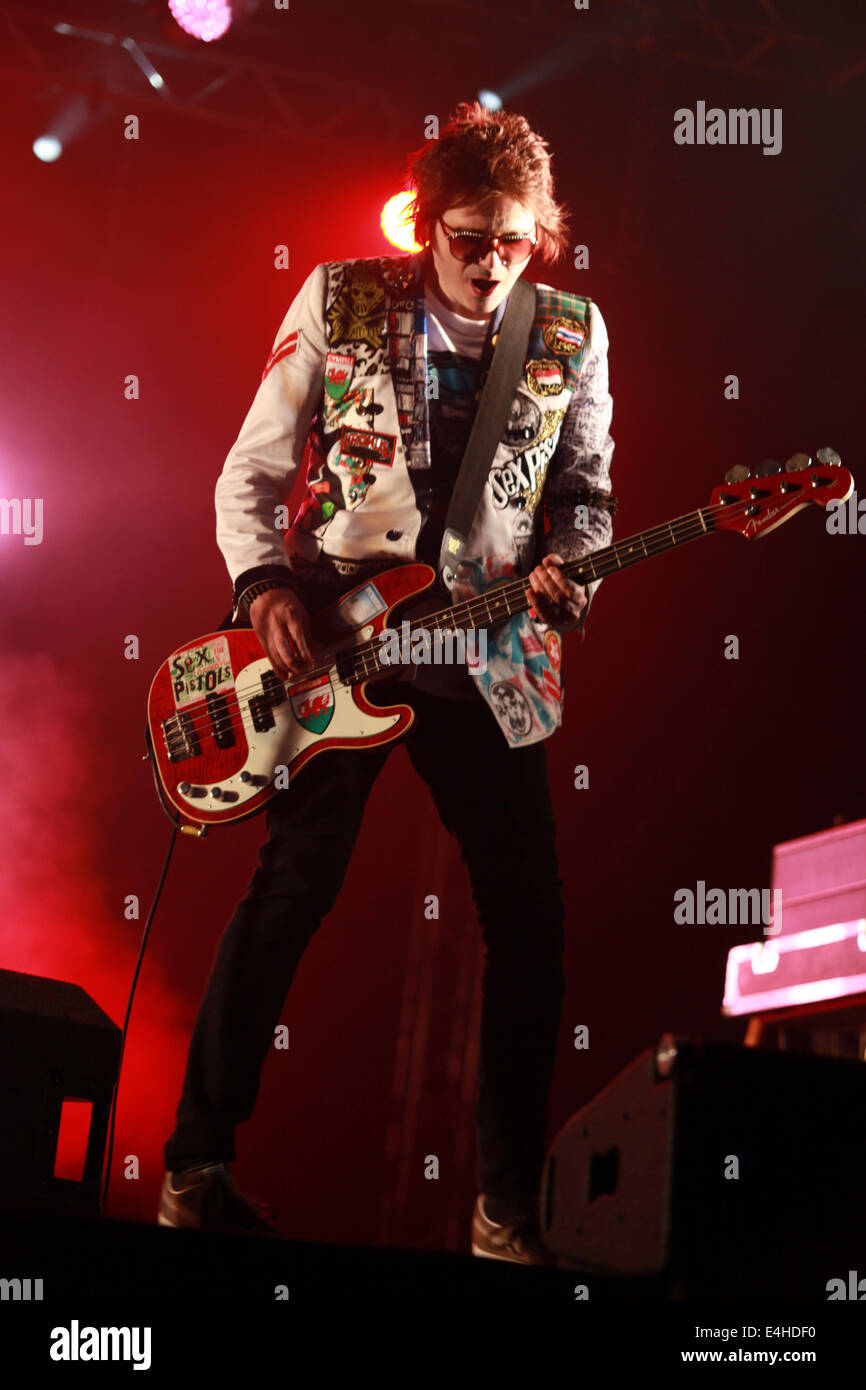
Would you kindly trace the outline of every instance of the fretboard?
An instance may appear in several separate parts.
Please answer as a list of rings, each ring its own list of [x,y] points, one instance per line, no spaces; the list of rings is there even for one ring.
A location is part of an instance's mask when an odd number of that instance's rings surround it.
[[[715,529],[711,509],[699,509],[682,517],[627,538],[584,557],[563,564],[561,571],[575,583],[585,585],[708,534]],[[419,620],[414,626],[432,629],[468,630],[495,625],[528,610],[533,604],[533,592],[527,578],[502,583],[482,594]]]
[[[682,517],[644,531],[578,559],[563,564],[562,572],[577,584],[585,585],[715,531],[712,508],[695,510]],[[498,583],[483,594],[412,621],[408,624],[410,634],[418,630],[463,631],[492,627],[526,611],[533,606],[534,594],[527,578]],[[337,664],[340,677],[345,683],[355,683],[381,671],[378,640],[361,644],[343,656]]]

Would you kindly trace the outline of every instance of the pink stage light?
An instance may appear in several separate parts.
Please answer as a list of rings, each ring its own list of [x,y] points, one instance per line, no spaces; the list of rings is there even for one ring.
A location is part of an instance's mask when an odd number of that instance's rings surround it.
[[[222,36],[230,27],[232,20],[232,11],[228,0],[169,0],[169,8],[174,19],[185,32],[205,42],[209,42]]]
[[[385,203],[381,214],[380,223],[383,234],[389,242],[400,250],[415,253],[423,249],[415,240],[412,226],[407,214],[410,207],[414,202],[415,194],[410,191],[396,194]]]

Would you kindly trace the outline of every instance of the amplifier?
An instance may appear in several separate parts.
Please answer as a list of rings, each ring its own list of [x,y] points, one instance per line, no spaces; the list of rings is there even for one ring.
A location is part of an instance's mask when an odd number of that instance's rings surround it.
[[[781,1293],[827,1299],[826,1284],[857,1268],[866,1276],[866,1207],[861,1190],[866,1163],[866,1067],[862,1062],[663,1036],[658,1046],[642,1052],[593,1100],[569,1119],[552,1143],[544,1166],[540,1204],[541,1229],[547,1246],[568,1265],[605,1275],[666,1275],[719,1297],[777,1296]]]
[[[0,1127],[0,1205],[55,1212],[99,1213],[101,1200],[101,1180],[110,1107],[119,1072],[122,1032],[79,985],[0,969],[0,1051],[3,1057],[0,1088],[3,1123]],[[55,1175],[58,1139],[64,1100],[90,1102],[90,1119],[80,1181]]]
[[[771,881],[776,905],[772,932],[761,941],[735,946],[728,955],[722,1012],[727,1016],[751,1015],[866,994],[866,819],[774,846]]]

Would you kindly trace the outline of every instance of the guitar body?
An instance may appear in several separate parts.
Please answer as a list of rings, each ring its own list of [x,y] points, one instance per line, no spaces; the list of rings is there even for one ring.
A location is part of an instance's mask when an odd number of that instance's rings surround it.
[[[285,685],[277,679],[253,629],[211,632],[174,651],[155,674],[148,697],[148,741],[163,805],[199,827],[245,819],[261,810],[278,789],[279,769],[287,769],[288,782],[315,757],[334,748],[373,748],[399,739],[414,722],[414,710],[404,702],[378,706],[369,699],[366,688],[375,682],[395,677],[395,667],[386,667],[359,683],[345,684],[340,678],[341,660],[361,643],[368,645],[386,627],[398,627],[403,618],[435,606],[435,594],[422,597],[435,581],[435,570],[421,563],[395,566],[355,587],[310,620],[313,638],[334,659],[328,667],[318,663],[316,672]]]

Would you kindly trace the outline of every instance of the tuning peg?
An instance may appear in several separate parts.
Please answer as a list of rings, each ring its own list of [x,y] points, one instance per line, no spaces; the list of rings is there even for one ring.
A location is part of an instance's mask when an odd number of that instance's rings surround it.
[[[786,462],[785,467],[786,471],[793,472],[804,470],[811,465],[811,459],[809,455],[801,452],[797,452],[790,457]]]
[[[782,471],[782,466],[780,462],[776,460],[767,458],[762,460],[755,469],[755,475],[759,477],[763,477],[778,473]]]
[[[751,476],[750,470],[743,465],[734,465],[725,475],[725,482],[730,483],[735,483],[745,481]]]
[[[816,453],[816,457],[819,462],[826,466],[841,466],[841,457],[835,449],[828,447],[820,448]]]

